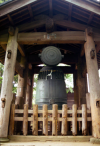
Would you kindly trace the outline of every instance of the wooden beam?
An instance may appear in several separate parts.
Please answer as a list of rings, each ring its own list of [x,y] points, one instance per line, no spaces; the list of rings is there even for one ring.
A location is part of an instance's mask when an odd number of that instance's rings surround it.
[[[100,15],[100,10],[99,6],[95,5],[91,3],[89,3],[83,0],[79,1],[81,0],[65,0],[63,1],[71,3],[77,6],[92,12],[98,15]]]
[[[11,25],[12,25],[13,27],[14,23],[11,16],[9,15],[11,14],[7,14],[7,16],[9,20]]]
[[[47,19],[46,24],[46,32],[49,33],[53,32],[54,30],[54,23],[53,19],[49,19],[51,18]]]
[[[30,3],[28,6],[29,13],[31,17],[32,18],[33,18],[33,14],[32,9]]]
[[[62,21],[58,20],[54,20],[54,23],[57,25],[62,26],[60,27],[70,28],[78,30],[83,30],[84,32],[87,27],[88,29],[88,26],[86,25],[75,22],[70,21],[66,20],[60,20]],[[93,31],[93,32],[98,33],[100,33],[100,29],[99,29],[92,27],[91,27]]]
[[[49,15],[52,19],[53,14],[52,1],[53,0],[49,0]]]
[[[32,3],[38,1],[36,0],[27,0],[29,1],[25,0],[23,1],[19,0],[21,1],[13,1],[7,4],[2,6],[1,8],[0,6],[0,17],[5,15],[11,12],[26,6],[27,5],[31,4]]]
[[[45,25],[46,21],[47,20],[36,20],[38,21],[33,21],[28,23],[22,24],[24,25],[20,25],[18,26],[19,30],[20,31],[24,31],[36,28],[40,27],[44,25]]]
[[[21,44],[26,44],[30,45],[30,44],[34,45],[43,44],[62,44],[73,43],[82,44],[86,41],[85,36],[85,32],[81,31],[62,31],[58,32],[54,32],[49,34],[45,32],[41,32],[27,33],[19,33],[18,36],[18,43]],[[0,38],[0,45],[3,44],[7,44],[8,38],[8,34],[4,35],[1,35]],[[96,44],[100,42],[100,34],[94,33],[94,40]]]
[[[64,74],[73,74],[74,72],[74,68],[72,67],[64,66],[60,66],[58,67],[62,69],[60,70],[62,70]],[[43,67],[39,66],[33,66],[34,70],[34,74],[38,74]]]
[[[72,43],[76,43],[80,44],[84,43],[85,39],[85,35],[84,32],[80,31],[63,31],[59,32],[54,32],[49,34],[45,32],[41,32],[27,33],[19,33],[18,36],[18,43],[23,44],[37,44],[35,45],[40,44],[54,44],[59,43],[57,44]]]
[[[18,44],[18,49],[21,54],[21,55],[25,57],[25,52],[22,45]]]

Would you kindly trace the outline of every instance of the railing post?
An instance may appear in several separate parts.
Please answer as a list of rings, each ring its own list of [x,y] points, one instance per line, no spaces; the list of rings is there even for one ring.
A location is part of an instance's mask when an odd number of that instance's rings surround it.
[[[63,135],[67,135],[67,104],[63,104],[62,107],[62,125],[61,134]]]
[[[72,109],[72,133],[74,136],[77,135],[77,105],[75,104],[73,104]]]
[[[10,120],[9,131],[9,135],[13,135],[14,133],[14,122],[15,110],[15,104],[12,104],[11,107]]]
[[[23,135],[26,136],[27,135],[28,127],[28,104],[24,104],[24,109],[23,122]]]
[[[43,135],[46,135],[47,137],[48,133],[48,107],[45,103],[43,106]]]
[[[82,107],[82,134],[85,135],[87,134],[87,109],[86,104],[83,104]]]
[[[58,118],[57,120],[58,116],[58,105],[57,104],[53,104],[52,118],[52,135],[55,136],[57,135],[57,124]]]
[[[33,135],[37,136],[38,134],[38,105],[34,104],[36,105],[33,105],[33,130],[32,131]]]

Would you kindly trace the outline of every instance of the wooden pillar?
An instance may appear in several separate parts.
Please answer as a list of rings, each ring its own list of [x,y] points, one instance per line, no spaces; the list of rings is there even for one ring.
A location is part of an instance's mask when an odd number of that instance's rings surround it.
[[[24,83],[25,79],[21,77],[20,76],[19,74],[18,77],[18,83],[17,90],[16,101],[16,105],[20,106],[19,107],[19,109],[23,109],[24,103],[24,95],[25,85],[24,87],[25,84]]]
[[[18,81],[17,92],[16,101],[16,105],[20,106],[19,107],[19,109],[23,109],[24,107],[24,103],[25,99],[23,98],[25,98],[26,90],[25,81],[27,77],[25,72],[22,78],[19,74],[18,77]],[[21,62],[20,63],[21,67],[25,68],[26,62],[25,58],[21,56]]]
[[[62,125],[61,134],[63,135],[67,135],[67,105],[65,104],[63,104],[62,109]]]
[[[33,105],[33,127],[32,131],[33,135],[37,136],[38,134],[38,105],[34,104],[36,105]]]
[[[87,86],[87,79],[86,74],[83,78],[83,71],[84,71],[83,67],[82,67],[85,61],[86,60],[82,59],[84,60],[80,59],[78,64],[77,65],[77,70],[74,71],[74,103],[77,104],[78,109],[79,107],[80,109],[82,104],[86,104],[86,100]]]
[[[58,114],[58,105],[57,104],[53,104],[53,108],[52,106],[53,110],[52,115],[52,134],[53,136],[57,136],[57,128]]]
[[[26,95],[26,99],[25,103],[29,105],[28,106],[30,109],[32,106],[32,92],[33,88],[32,90],[33,84],[33,76],[32,71],[28,69],[28,73],[27,84]]]
[[[77,70],[75,70],[73,75],[74,81],[74,104],[77,104],[78,107],[78,102],[79,96],[78,98],[79,94],[78,96],[78,91],[77,78]]]
[[[34,78],[34,74],[32,74],[31,81],[30,94],[29,106],[30,110],[32,108],[32,104],[33,92],[33,88]]]
[[[82,104],[86,104],[86,100],[87,86],[87,79],[86,74],[83,76],[84,71],[86,68],[85,58],[84,57],[80,57],[79,55],[79,58],[77,66],[77,79],[78,93],[78,98],[79,96],[78,103],[80,109]]]
[[[93,38],[88,31],[87,29],[86,31],[86,42],[84,46],[85,48],[85,52],[87,67],[88,76],[89,80],[90,94],[91,111],[92,119],[92,133],[95,138],[100,138],[100,90],[99,79],[98,70],[97,59],[95,46]]]
[[[1,108],[0,117],[0,138],[6,138],[8,134],[8,129],[9,119],[10,107],[13,95],[12,93],[13,83],[12,85],[14,76],[15,69],[15,65],[17,53],[17,41],[18,29],[16,28],[14,36],[10,36],[9,34],[9,38],[8,40],[6,53],[5,60],[4,70],[3,79],[1,94],[2,107],[0,107]]]
[[[48,134],[48,107],[45,103],[43,106],[43,135],[47,136]]]

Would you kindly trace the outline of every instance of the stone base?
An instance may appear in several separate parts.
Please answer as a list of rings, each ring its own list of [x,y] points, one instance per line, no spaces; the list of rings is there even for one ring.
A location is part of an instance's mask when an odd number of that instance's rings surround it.
[[[3,143],[8,142],[9,142],[9,139],[7,138],[0,138],[0,142],[2,143],[5,142]]]
[[[90,142],[94,144],[100,144],[100,139],[96,138],[90,138]]]

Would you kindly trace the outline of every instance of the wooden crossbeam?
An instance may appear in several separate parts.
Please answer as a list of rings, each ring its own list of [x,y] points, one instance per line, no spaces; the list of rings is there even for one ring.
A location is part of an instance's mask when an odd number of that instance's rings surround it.
[[[74,32],[76,31],[63,31],[59,32],[54,32],[49,34],[45,32],[41,32],[29,33],[19,33],[18,36],[18,42],[21,44],[54,44],[58,43],[59,44],[70,43],[74,43],[83,44],[85,40],[85,39],[84,35],[85,36],[84,32],[78,31]]]
[[[86,40],[85,36],[85,32],[81,31],[59,31],[61,32],[57,32],[49,33],[49,34],[46,32],[41,32],[25,33],[19,33],[18,36],[18,43],[21,44],[33,45],[48,44],[65,44],[70,43],[83,44]],[[3,44],[7,44],[8,38],[8,34],[0,36],[0,45]],[[94,40],[96,43],[100,42],[100,34],[94,33],[93,32],[94,36]]]
[[[78,30],[83,30],[84,32],[87,27],[88,29],[88,26],[86,25],[75,22],[70,21],[66,20],[61,20],[63,21],[58,20],[54,20],[54,22],[55,24],[66,28],[70,28]],[[100,29],[99,29],[92,27],[91,27],[94,33],[100,33]]]
[[[21,31],[28,30],[37,28],[42,26],[45,25],[46,21],[47,20],[42,19],[44,20],[39,20],[26,23],[22,25],[19,25],[18,27],[20,32]]]

